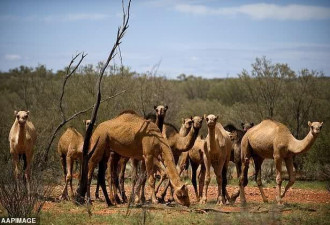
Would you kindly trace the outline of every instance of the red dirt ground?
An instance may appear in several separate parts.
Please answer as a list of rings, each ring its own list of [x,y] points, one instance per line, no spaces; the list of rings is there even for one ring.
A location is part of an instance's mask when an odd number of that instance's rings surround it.
[[[309,203],[330,204],[330,192],[321,190],[311,190],[291,188],[283,199],[284,203]],[[246,187],[245,190],[247,201],[249,203],[262,203],[262,199],[258,187]],[[109,214],[117,212],[119,208],[111,208],[107,207],[105,202],[95,201],[95,205],[99,205],[102,209],[102,204],[104,205],[104,209],[96,210],[98,211],[93,213],[102,214]],[[215,202],[217,194],[217,187],[214,185],[209,186],[208,195],[208,202]],[[273,188],[264,188],[265,193],[268,198],[269,202],[275,201],[275,194],[276,190],[274,186]],[[238,206],[239,206],[240,201],[238,196],[237,200],[233,206],[223,206],[222,209],[231,212],[240,210]],[[62,211],[60,208],[56,207],[56,202],[47,201],[44,206],[44,210],[54,210]],[[189,192],[191,204],[193,205],[197,204],[196,198],[194,192],[192,185],[188,185]],[[52,197],[56,197],[60,196],[61,191],[64,186],[57,186],[52,193]],[[228,185],[227,189],[230,195],[239,188],[235,186]],[[72,208],[69,212],[76,213],[80,212],[79,208]],[[147,185],[146,194],[146,198],[149,199],[150,195],[150,190]],[[94,199],[95,185],[92,185],[92,199]],[[126,185],[127,194],[129,197],[130,191],[130,186]],[[100,192],[100,197],[103,198],[101,191]]]

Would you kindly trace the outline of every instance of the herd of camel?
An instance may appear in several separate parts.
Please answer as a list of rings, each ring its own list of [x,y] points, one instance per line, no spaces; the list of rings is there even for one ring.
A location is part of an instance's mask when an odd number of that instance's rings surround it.
[[[252,157],[255,167],[255,179],[264,202],[268,201],[264,193],[261,180],[261,166],[264,159],[274,159],[276,170],[276,180],[277,188],[276,200],[280,205],[285,194],[295,181],[295,174],[293,168],[293,157],[310,149],[321,130],[323,122],[307,122],[310,130],[306,137],[302,140],[297,140],[285,125],[276,121],[268,119],[256,125],[252,123],[241,123],[243,131],[232,125],[223,126],[218,122],[218,117],[213,114],[182,119],[180,130],[165,121],[167,106],[160,105],[154,107],[155,112],[150,114],[145,118],[130,110],[125,111],[113,119],[100,123],[95,129],[91,138],[90,147],[94,151],[88,163],[88,174],[87,199],[90,199],[90,186],[94,171],[98,165],[97,185],[95,197],[99,198],[99,187],[101,187],[107,204],[111,205],[128,201],[125,191],[124,182],[126,164],[131,158],[133,169],[133,185],[132,190],[135,194],[135,202],[141,202],[145,201],[144,188],[147,179],[151,189],[151,202],[156,203],[164,200],[167,190],[170,190],[170,199],[188,207],[190,203],[187,186],[180,178],[182,171],[190,165],[192,170],[192,182],[197,200],[203,204],[207,202],[207,193],[210,180],[211,165],[215,174],[218,188],[217,204],[233,203],[239,195],[241,204],[246,204],[244,189],[248,182],[248,168]],[[33,147],[36,141],[36,131],[31,121],[28,120],[29,111],[15,111],[16,118],[9,135],[10,149],[14,165],[14,173],[17,180],[19,173],[19,161],[22,157],[24,161],[24,175],[27,182],[27,188],[30,192],[30,178],[31,162],[33,158]],[[74,161],[78,161],[82,164],[82,151],[84,138],[75,128],[70,127],[61,136],[58,143],[58,152],[60,156],[65,176],[65,186],[62,193],[61,198],[68,199],[68,184],[73,197],[72,182],[72,173]],[[233,161],[236,165],[236,169],[239,180],[239,190],[230,196],[226,189],[227,181],[226,177],[229,161]],[[281,187],[282,180],[281,173],[283,160],[290,178],[282,194]],[[205,119],[209,134],[204,138],[198,134]],[[110,191],[108,196],[105,179],[107,178]],[[161,178],[156,187],[156,175],[160,175]],[[163,182],[166,182],[161,194],[159,188]],[[198,166],[200,170],[197,189],[197,170]],[[84,121],[87,129],[90,121]]]

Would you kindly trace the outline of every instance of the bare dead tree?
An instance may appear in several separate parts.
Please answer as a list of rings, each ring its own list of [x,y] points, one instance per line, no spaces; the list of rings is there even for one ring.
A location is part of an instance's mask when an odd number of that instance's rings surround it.
[[[118,27],[116,39],[114,44],[111,50],[107,60],[100,72],[99,78],[97,82],[98,91],[95,103],[91,117],[91,121],[86,131],[83,148],[83,158],[81,176],[78,187],[76,197],[76,201],[80,203],[84,202],[85,195],[87,191],[87,187],[88,161],[92,154],[93,150],[89,153],[88,152],[90,144],[90,139],[92,134],[92,130],[96,119],[99,107],[101,100],[101,87],[102,79],[106,69],[111,61],[116,55],[116,51],[119,47],[124,36],[129,26],[128,24],[130,16],[130,12],[131,0],[129,2],[127,8],[125,12],[124,1],[122,0],[123,14],[123,20],[122,25]],[[97,144],[96,142],[94,149]],[[89,199],[86,200],[89,202]]]
[[[48,161],[48,155],[53,142],[59,130],[68,122],[72,120],[78,116],[89,111],[90,110],[94,108],[94,105],[91,106],[75,113],[69,117],[66,117],[65,112],[63,108],[63,96],[64,98],[66,84],[68,80],[76,71],[85,57],[88,55],[83,53],[77,53],[72,59],[66,71],[66,75],[63,81],[62,88],[62,90],[59,102],[59,106],[62,118],[62,122],[57,126],[52,135],[49,142],[44,154],[44,160],[40,162],[44,163]],[[102,103],[111,99],[126,92],[126,90],[124,90],[114,95],[108,97],[99,102]],[[73,69],[72,70],[72,65],[73,65],[75,61],[80,55],[80,59],[79,62],[75,65]]]

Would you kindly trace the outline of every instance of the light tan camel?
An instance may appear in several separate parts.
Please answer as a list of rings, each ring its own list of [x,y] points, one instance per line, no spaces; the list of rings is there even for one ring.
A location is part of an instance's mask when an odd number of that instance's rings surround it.
[[[16,118],[11,128],[9,135],[10,150],[10,154],[12,155],[14,167],[15,167],[14,172],[17,181],[19,174],[19,161],[22,156],[24,161],[24,165],[23,169],[25,178],[27,182],[27,189],[30,194],[30,186],[31,166],[33,155],[33,147],[36,141],[37,136],[35,128],[31,121],[28,120],[29,115],[29,111],[18,111],[20,112],[15,111],[14,113]]]
[[[165,124],[163,132],[163,134],[167,139],[171,148],[172,152],[174,156],[175,166],[176,164],[177,166],[180,155],[184,152],[188,151],[193,147],[199,132],[200,128],[202,127],[202,123],[204,118],[199,116],[195,116],[190,118],[192,122],[192,124],[191,128],[187,134],[186,136],[181,136],[179,132],[173,125],[169,124]],[[165,196],[170,183],[168,182],[165,186],[165,187],[159,198],[160,201],[164,201]],[[172,189],[170,200],[173,200],[172,195],[173,191]]]
[[[203,136],[199,136],[196,140],[194,146],[187,152],[182,153],[179,163],[179,170],[180,168],[179,174],[181,174],[184,169],[188,169],[189,164],[191,165],[192,173],[191,178],[195,193],[197,201],[199,202],[202,196],[205,178],[206,170],[204,163],[204,158],[203,154],[204,150],[206,147],[206,141],[201,137]],[[197,190],[197,170],[199,166],[201,166],[199,175],[198,188]]]
[[[152,190],[152,202],[155,203],[157,202],[155,194],[155,182],[153,170],[154,165],[153,160],[161,155],[166,167],[167,174],[175,190],[175,199],[177,203],[188,206],[190,205],[187,187],[180,180],[180,178],[174,164],[173,155],[167,141],[160,132],[158,127],[153,123],[140,117],[136,113],[126,112],[111,120],[103,122],[94,131],[91,142],[91,146],[94,146],[97,140],[98,140],[94,153],[90,159],[88,166],[89,167],[88,178],[87,198],[90,199],[90,185],[93,172],[97,164],[102,160],[104,153],[110,150],[110,149],[123,156],[133,158],[139,160],[144,160],[141,166],[142,174],[145,170],[147,171],[148,181]]]
[[[225,195],[228,195],[226,188],[227,181],[226,176],[228,165],[230,159],[231,145],[231,141],[229,136],[227,132],[220,123],[217,123],[218,118],[219,117],[211,114],[207,116],[204,115],[208,128],[208,134],[206,138],[207,145],[203,155],[204,157],[204,162],[206,169],[206,176],[204,189],[202,198],[201,203],[205,204],[207,201],[207,194],[208,186],[210,182],[210,168],[212,164],[216,177],[218,185],[218,189],[217,204],[223,204],[226,202]],[[229,199],[229,195],[227,198]],[[222,199],[221,201],[220,196]]]
[[[261,179],[261,167],[262,163],[265,158],[274,158],[276,169],[276,174],[277,192],[276,199],[279,204],[282,204],[282,199],[287,191],[295,183],[295,174],[293,170],[293,156],[299,154],[303,153],[309,150],[316,139],[322,128],[323,122],[308,122],[310,130],[306,137],[302,140],[295,139],[288,128],[283,124],[273,120],[265,120],[248,130],[244,136],[241,143],[242,153],[242,172],[239,183],[240,183],[240,194],[241,204],[246,204],[244,189],[248,182],[247,175],[250,157],[252,156],[254,160],[256,170],[256,174],[255,178],[262,196],[264,202],[268,201],[263,191]],[[289,181],[282,195],[281,194],[281,187],[282,179],[281,175],[282,167],[282,161],[285,162],[289,176]]]
[[[82,159],[83,155],[82,150],[84,141],[84,137],[73,127],[69,127],[62,135],[59,140],[57,149],[59,154],[61,158],[61,162],[64,174],[65,186],[62,192],[61,199],[67,200],[69,198],[67,186],[70,185],[70,197],[73,197],[74,194],[72,184],[72,174],[74,161],[79,162],[80,167],[79,170],[79,174],[78,181],[80,178]],[[83,125],[84,123],[86,130],[90,123],[90,120],[83,120]]]

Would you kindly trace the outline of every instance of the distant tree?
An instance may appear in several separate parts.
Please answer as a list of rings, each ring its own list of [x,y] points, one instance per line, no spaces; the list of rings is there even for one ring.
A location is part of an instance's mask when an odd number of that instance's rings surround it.
[[[272,64],[271,60],[267,60],[265,56],[261,58],[256,58],[256,62],[252,66],[252,70],[250,75],[245,69],[239,76],[243,83],[246,89],[246,92],[252,103],[256,105],[261,119],[266,117],[273,118],[280,99],[283,95],[284,84],[286,79],[294,76],[294,72],[291,70],[287,64]],[[263,110],[266,109],[266,112]]]

